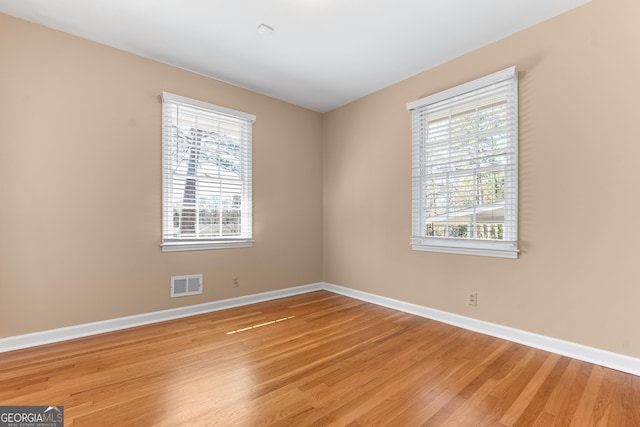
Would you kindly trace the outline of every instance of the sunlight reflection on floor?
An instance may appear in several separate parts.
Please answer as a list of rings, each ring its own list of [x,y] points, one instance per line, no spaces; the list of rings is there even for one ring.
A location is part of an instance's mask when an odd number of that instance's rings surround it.
[[[296,316],[290,316],[288,317],[279,319],[247,327],[228,332],[225,334],[230,335],[245,331],[259,328],[265,326],[277,323],[291,319],[295,317]]]

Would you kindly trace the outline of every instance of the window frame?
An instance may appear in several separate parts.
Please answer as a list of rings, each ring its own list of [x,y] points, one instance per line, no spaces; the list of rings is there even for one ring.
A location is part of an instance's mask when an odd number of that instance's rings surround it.
[[[407,104],[407,108],[412,114],[412,240],[412,250],[445,253],[510,258],[517,258],[519,253],[518,244],[518,70],[514,66],[489,75],[420,99]],[[508,166],[505,166],[504,225],[504,239],[464,238],[445,236],[427,236],[427,217],[424,199],[427,192],[425,185],[428,180],[426,154],[427,138],[425,130],[429,106],[437,105],[441,106],[447,102],[454,105],[459,96],[478,93],[482,90],[507,81],[508,88],[505,92],[507,113],[510,117],[508,123]],[[456,217],[447,213],[448,218]]]
[[[253,246],[252,215],[252,146],[253,142],[252,127],[256,119],[255,115],[250,114],[205,102],[165,92],[162,92],[162,231],[161,235],[162,239],[161,247],[163,252],[217,249],[244,248]],[[242,135],[239,139],[241,152],[240,169],[241,194],[240,211],[240,237],[184,237],[172,238],[168,236],[169,223],[174,223],[172,198],[169,196],[173,175],[167,154],[169,150],[168,145],[177,143],[170,129],[177,124],[172,119],[169,109],[178,106],[199,110],[202,115],[215,122],[238,122],[242,127]],[[193,210],[199,209],[197,204]]]

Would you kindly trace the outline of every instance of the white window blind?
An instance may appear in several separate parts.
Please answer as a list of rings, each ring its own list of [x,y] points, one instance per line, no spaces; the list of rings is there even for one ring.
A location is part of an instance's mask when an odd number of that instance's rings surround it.
[[[162,96],[163,194],[163,231],[162,246],[164,251],[224,248],[252,246],[252,126],[255,116],[164,92]]]
[[[406,105],[412,114],[412,241],[413,249],[418,250],[516,258],[518,253],[517,236],[518,219],[517,206],[518,127],[517,72],[514,66],[507,69],[416,101]]]

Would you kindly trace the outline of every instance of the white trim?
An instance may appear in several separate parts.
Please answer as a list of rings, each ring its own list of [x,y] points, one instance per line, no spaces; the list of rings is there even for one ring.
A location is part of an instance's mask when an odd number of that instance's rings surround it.
[[[622,354],[561,340],[554,338],[475,319],[423,306],[339,286],[325,283],[323,288],[328,291],[418,316],[434,320],[468,330],[514,342],[542,350],[547,351],[631,374],[640,376],[640,359]]]
[[[396,310],[449,324],[458,327],[503,339],[546,351],[569,357],[635,375],[640,376],[640,359],[625,355],[562,340],[471,318],[422,306],[347,288],[327,283],[324,283],[324,289],[332,292]]]
[[[162,92],[162,100],[165,100],[189,105],[198,108],[208,110],[213,110],[218,113],[237,119],[242,119],[253,123],[257,120],[255,115],[224,107],[202,101],[189,98],[173,94],[166,92]]]
[[[432,252],[497,257],[517,259],[519,251],[517,247],[517,242],[501,241],[485,239],[468,239],[414,236],[412,239],[412,250]]]
[[[233,298],[196,305],[148,313],[67,327],[4,338],[0,339],[0,353],[89,336],[160,322],[171,320],[257,303],[320,290],[325,288],[321,282],[313,284]]]
[[[214,240],[203,242],[184,241],[186,242],[175,241],[165,242],[161,244],[162,252],[169,252],[186,251],[199,250],[222,249],[228,249],[252,247],[254,240],[248,239],[244,239],[240,240],[230,240],[226,241],[222,240]]]
[[[320,290],[324,290],[407,313],[449,324],[454,326],[503,339],[631,374],[640,376],[640,358],[633,357],[512,328],[394,299],[327,283],[321,282],[312,284],[261,293],[191,306],[149,313],[22,335],[0,339],[0,353],[78,338],[170,320],[252,304]]]
[[[517,71],[515,66],[510,67],[505,69],[477,79],[425,97],[409,103],[405,105],[409,111],[447,99],[503,81],[516,77],[517,77]]]

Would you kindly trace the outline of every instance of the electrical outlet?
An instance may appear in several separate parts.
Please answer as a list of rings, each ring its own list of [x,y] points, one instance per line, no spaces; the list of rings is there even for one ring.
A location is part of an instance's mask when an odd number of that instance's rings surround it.
[[[475,306],[477,306],[477,292],[473,291],[468,291],[467,294],[467,301],[468,305]]]
[[[232,277],[232,287],[236,288],[239,287],[239,279],[236,275],[236,277]]]

